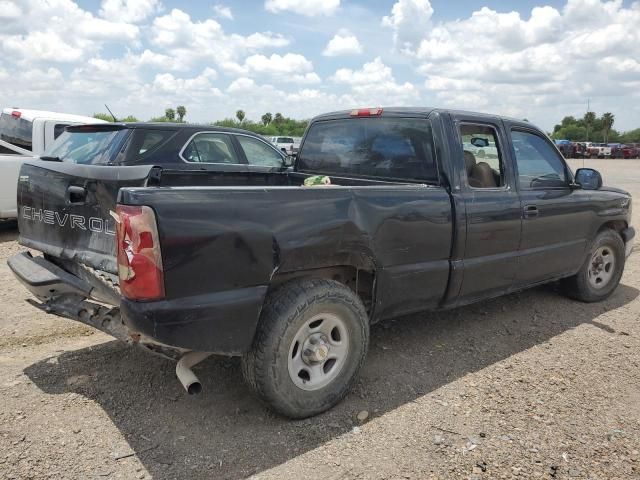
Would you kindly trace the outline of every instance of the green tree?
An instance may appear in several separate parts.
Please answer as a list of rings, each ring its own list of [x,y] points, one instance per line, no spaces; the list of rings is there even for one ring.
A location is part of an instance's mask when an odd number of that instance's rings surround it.
[[[176,114],[175,110],[171,108],[167,108],[165,111],[165,116],[168,121],[174,121],[176,116]]]
[[[108,122],[112,122],[113,121],[113,117],[109,114],[105,113],[94,113],[92,117],[101,120],[103,120]]]
[[[596,114],[590,111],[585,113],[583,120],[585,124],[586,128],[586,140],[589,141],[589,135],[591,128],[594,124],[596,120]]]
[[[628,143],[640,143],[640,128],[638,128],[627,132],[625,132],[621,135],[619,139],[621,142]]]
[[[284,118],[282,114],[280,113],[276,113],[274,117],[273,122],[278,126],[282,125],[283,121],[284,123]]]
[[[183,106],[181,105],[176,107],[176,112],[178,116],[178,120],[179,122],[183,122],[187,112],[186,108]]]
[[[262,115],[261,119],[264,126],[266,126],[270,124],[272,120],[272,114],[268,112],[263,115]]]
[[[113,122],[113,118],[111,114],[105,113],[97,113],[93,114],[94,118],[102,120],[109,122]],[[136,122],[140,121],[133,115],[129,115],[123,118],[117,118],[118,122],[123,122],[127,123],[132,122]]]
[[[609,143],[609,135],[615,120],[615,116],[609,112],[607,112],[602,115],[602,119],[604,138],[604,143]]]
[[[236,113],[236,118],[237,118],[239,123],[242,123],[245,118],[245,112],[242,110],[237,110]]]

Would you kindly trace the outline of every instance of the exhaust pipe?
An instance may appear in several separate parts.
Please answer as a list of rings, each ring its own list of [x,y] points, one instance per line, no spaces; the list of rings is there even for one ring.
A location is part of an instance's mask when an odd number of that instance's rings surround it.
[[[213,354],[209,352],[191,351],[182,356],[177,363],[176,368],[176,375],[179,380],[189,395],[199,394],[202,390],[202,386],[199,380],[194,373],[191,368]]]

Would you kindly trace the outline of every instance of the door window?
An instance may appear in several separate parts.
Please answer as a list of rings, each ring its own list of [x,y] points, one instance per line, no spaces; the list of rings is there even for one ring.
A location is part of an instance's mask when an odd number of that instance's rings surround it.
[[[505,186],[505,178],[504,163],[500,151],[497,132],[493,127],[487,125],[469,124],[461,124],[459,130],[464,158],[465,169],[469,186],[473,188],[499,188]]]
[[[567,187],[567,179],[565,165],[557,151],[547,141],[537,134],[521,131],[512,131],[512,140],[518,171],[519,184],[521,189],[530,189]]]
[[[202,133],[195,135],[183,151],[181,155],[184,160],[188,162],[201,163],[236,164],[241,163],[236,156],[231,139],[228,135],[217,133]]]
[[[248,164],[253,165],[272,167],[283,167],[283,158],[279,153],[266,143],[254,138],[241,135],[236,136],[236,137],[242,148],[247,159]]]

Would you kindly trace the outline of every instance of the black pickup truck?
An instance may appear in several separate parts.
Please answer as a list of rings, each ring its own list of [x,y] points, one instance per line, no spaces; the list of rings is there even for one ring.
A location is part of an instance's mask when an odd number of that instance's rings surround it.
[[[131,164],[117,156],[107,165],[32,161],[21,169],[18,192],[20,244],[43,253],[40,257],[21,252],[8,261],[16,276],[40,300],[31,302],[46,311],[89,324],[122,339],[166,355],[180,354],[176,372],[190,394],[201,388],[190,367],[211,353],[242,356],[243,374],[253,390],[275,410],[290,417],[307,417],[328,409],[344,397],[365,359],[371,322],[421,311],[451,308],[558,280],[570,297],[591,303],[608,297],[618,285],[633,242],[630,194],[603,186],[599,172],[582,168],[574,175],[546,134],[528,123],[490,115],[427,108],[354,109],[313,118],[292,168],[227,173],[216,170],[176,170],[169,164]],[[161,147],[182,156],[191,149],[192,135],[180,135]],[[318,175],[326,176],[318,186],[304,186],[305,180]]]

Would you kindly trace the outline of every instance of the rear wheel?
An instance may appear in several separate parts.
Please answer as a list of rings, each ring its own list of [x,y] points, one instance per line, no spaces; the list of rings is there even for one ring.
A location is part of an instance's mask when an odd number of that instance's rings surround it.
[[[292,418],[303,418],[318,414],[334,406],[346,395],[363,363],[368,349],[369,333],[369,323],[365,308],[356,294],[343,284],[332,280],[320,279],[302,279],[286,283],[271,294],[265,303],[252,351],[243,356],[243,372],[248,384],[271,408],[279,413]]]
[[[624,269],[625,259],[625,252],[624,243],[618,233],[612,230],[604,230],[597,235],[592,245],[586,260],[577,274],[562,281],[567,296],[585,302],[594,302],[603,300],[610,296],[619,283]]]

